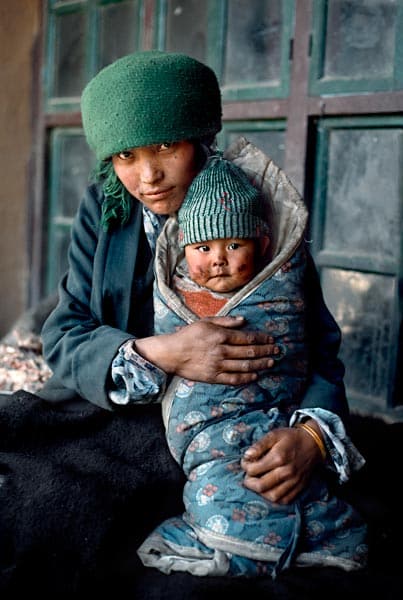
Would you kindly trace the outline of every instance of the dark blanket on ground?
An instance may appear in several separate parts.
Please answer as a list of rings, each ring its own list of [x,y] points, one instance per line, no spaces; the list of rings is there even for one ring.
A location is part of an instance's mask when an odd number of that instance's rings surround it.
[[[147,406],[111,413],[90,405],[81,413],[63,411],[47,404],[28,392],[21,391],[10,395],[0,395],[0,599],[6,599],[29,593],[30,597],[79,597],[90,594],[110,594],[117,599],[121,593],[132,600],[171,599],[212,599],[247,594],[256,598],[279,598],[283,599],[361,597],[365,594],[387,598],[403,598],[402,539],[403,530],[400,488],[401,479],[400,458],[403,446],[403,423],[387,424],[380,420],[352,415],[350,436],[366,458],[368,463],[340,492],[357,506],[368,520],[370,528],[370,560],[368,569],[361,572],[347,573],[338,569],[311,568],[295,569],[283,573],[275,582],[265,578],[254,580],[209,577],[201,578],[179,573],[167,576],[152,569],[144,569],[136,556],[136,548],[152,528],[163,519],[182,510],[181,495],[184,477],[169,454],[165,442],[159,406]]]

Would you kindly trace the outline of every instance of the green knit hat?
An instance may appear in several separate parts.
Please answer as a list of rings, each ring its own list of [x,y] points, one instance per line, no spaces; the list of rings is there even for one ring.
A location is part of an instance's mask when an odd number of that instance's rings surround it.
[[[243,171],[233,163],[218,156],[213,156],[207,162],[205,166],[193,181],[178,212],[179,238],[179,244],[183,247],[189,244],[227,238],[257,238],[268,233],[268,226],[264,219],[264,207],[260,192],[252,185]]]
[[[87,141],[98,159],[103,160],[115,154],[131,148],[167,142],[213,137],[221,128],[221,97],[218,81],[213,71],[206,65],[184,54],[155,51],[145,51],[131,54],[117,60],[100,71],[85,87],[81,100],[82,121]]]

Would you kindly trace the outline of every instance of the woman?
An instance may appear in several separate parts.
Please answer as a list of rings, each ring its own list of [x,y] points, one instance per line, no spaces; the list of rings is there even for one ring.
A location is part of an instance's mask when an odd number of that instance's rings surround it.
[[[163,373],[206,382],[235,385],[255,381],[258,371],[272,367],[277,350],[269,333],[239,330],[244,321],[230,317],[217,317],[196,322],[172,334],[153,336],[152,288],[153,284],[153,254],[156,240],[167,217],[178,210],[189,186],[214,146],[215,135],[221,128],[221,101],[217,78],[208,67],[185,55],[148,51],[126,56],[102,70],[89,82],[82,95],[82,113],[85,135],[98,160],[96,181],[86,192],[75,219],[69,253],[69,270],[60,283],[58,305],[43,327],[44,354],[54,374],[40,395],[45,399],[80,409],[86,401],[112,411],[141,402],[143,397],[149,396]],[[302,401],[299,419],[318,416],[312,427],[331,451],[342,479],[347,479],[351,469],[363,462],[346,437],[342,421],[348,414],[343,382],[344,368],[337,357],[341,333],[324,303],[316,271],[310,258],[306,282],[309,299],[308,331],[312,370],[309,374],[309,386]],[[245,471],[245,485],[273,502],[288,503],[303,489],[322,456],[316,441],[303,428],[285,428],[266,435],[249,449],[242,464]],[[134,391],[118,388],[113,383],[112,364],[124,346],[126,361],[135,365],[136,383]]]

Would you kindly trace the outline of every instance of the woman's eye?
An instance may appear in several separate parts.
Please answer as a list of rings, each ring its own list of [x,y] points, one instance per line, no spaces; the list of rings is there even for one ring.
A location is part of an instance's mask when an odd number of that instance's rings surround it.
[[[132,153],[129,151],[124,151],[117,154],[118,158],[122,160],[126,160],[132,157]]]
[[[158,151],[161,151],[168,150],[172,148],[173,144],[172,142],[166,142],[168,143],[163,143],[158,145]]]

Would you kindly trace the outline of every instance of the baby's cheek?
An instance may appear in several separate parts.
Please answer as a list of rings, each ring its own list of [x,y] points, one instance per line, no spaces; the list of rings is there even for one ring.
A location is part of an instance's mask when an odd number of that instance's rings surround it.
[[[249,263],[245,262],[238,266],[237,272],[240,274],[250,274],[253,272],[253,268],[252,267]]]
[[[189,273],[192,279],[197,278],[199,278],[205,276],[207,271],[203,265],[199,264],[198,264],[189,265]]]
[[[203,277],[200,273],[199,269],[192,269],[194,270],[189,269],[189,275],[192,281],[199,285],[203,285],[204,278]]]

